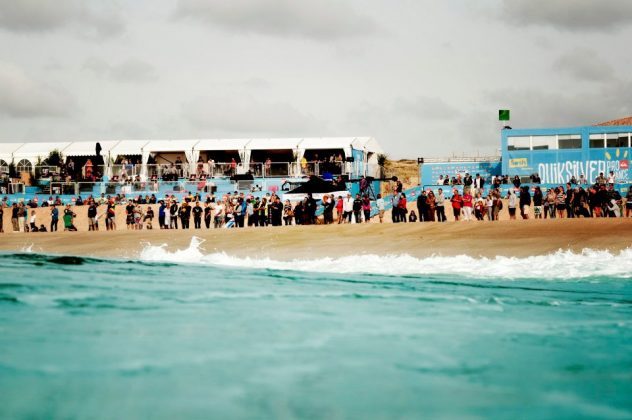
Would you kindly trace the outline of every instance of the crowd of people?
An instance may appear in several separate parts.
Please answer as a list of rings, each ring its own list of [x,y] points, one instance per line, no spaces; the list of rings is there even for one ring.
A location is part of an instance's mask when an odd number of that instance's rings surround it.
[[[464,187],[462,195],[456,188],[448,198],[440,187],[436,196],[433,191],[421,191],[416,204],[418,214],[411,212],[407,221],[431,221],[446,222],[445,209],[449,202],[455,221],[486,220],[492,221],[499,220],[499,215],[504,206],[503,201],[507,203],[509,219],[516,219],[519,212],[521,219],[529,219],[532,213],[535,219],[558,218],[602,217],[629,217],[632,213],[632,188],[627,192],[625,200],[612,184],[595,184],[586,189],[581,186],[567,183],[566,188],[560,186],[543,191],[538,185],[534,186],[532,192],[529,186],[509,187],[505,196],[499,188],[492,188],[485,194],[483,189]],[[406,205],[401,205],[401,201],[406,199],[404,195],[394,193],[392,200],[394,210],[392,214],[394,223],[406,221]]]
[[[0,204],[0,232],[3,232],[2,216],[6,208],[10,210],[13,231],[34,232],[56,232],[61,219],[65,231],[77,231],[74,221],[81,208],[87,208],[88,231],[99,230],[100,222],[104,222],[106,230],[116,230],[116,208],[121,205],[125,210],[125,222],[127,229],[190,229],[256,226],[266,226],[357,223],[369,223],[373,215],[383,224],[386,205],[385,199],[378,193],[375,202],[366,194],[340,196],[326,195],[317,200],[310,193],[298,202],[283,201],[276,193],[267,193],[262,197],[236,192],[217,197],[209,193],[203,200],[199,193],[190,193],[179,200],[173,194],[159,201],[154,194],[129,198],[122,194],[74,199],[74,206],[64,205],[59,197],[50,197],[41,203],[31,200],[25,203],[13,203],[10,207],[6,196]],[[422,191],[416,198],[416,210],[409,211],[410,204],[400,182],[396,183],[389,201],[392,208],[392,222],[446,222],[447,207],[451,208],[454,220],[498,220],[502,209],[506,204],[509,219],[516,219],[518,213],[522,219],[593,217],[630,217],[632,213],[632,188],[624,197],[609,183],[597,183],[587,188],[570,183],[543,191],[539,185],[508,187],[504,195],[501,188],[491,188],[485,191],[483,182],[464,186],[461,194],[456,187],[449,196],[442,189]],[[37,213],[44,206],[50,213],[50,225],[38,224]],[[322,219],[316,216],[322,207]],[[158,224],[153,224],[156,217]]]

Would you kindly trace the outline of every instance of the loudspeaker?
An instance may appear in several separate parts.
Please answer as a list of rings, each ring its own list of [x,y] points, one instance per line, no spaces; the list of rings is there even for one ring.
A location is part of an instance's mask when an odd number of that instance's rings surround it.
[[[345,161],[348,162],[354,162],[354,157],[352,156],[348,156],[350,157],[346,157]]]

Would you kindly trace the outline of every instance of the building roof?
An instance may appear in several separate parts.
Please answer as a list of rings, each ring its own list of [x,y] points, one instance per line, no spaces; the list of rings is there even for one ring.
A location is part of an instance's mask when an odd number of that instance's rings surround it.
[[[622,118],[621,119],[613,120],[596,124],[594,125],[597,126],[632,126],[632,116],[628,117]]]

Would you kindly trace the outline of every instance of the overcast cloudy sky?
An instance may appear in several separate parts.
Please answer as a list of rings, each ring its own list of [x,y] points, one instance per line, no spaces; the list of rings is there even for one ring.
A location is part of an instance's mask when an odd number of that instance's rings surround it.
[[[0,142],[136,138],[375,136],[392,158],[494,153],[499,145],[497,109],[511,108],[514,128],[581,125],[632,115],[632,57],[629,42],[632,37],[632,1],[628,0],[412,0],[390,1],[366,0],[111,0],[18,0],[0,2]]]

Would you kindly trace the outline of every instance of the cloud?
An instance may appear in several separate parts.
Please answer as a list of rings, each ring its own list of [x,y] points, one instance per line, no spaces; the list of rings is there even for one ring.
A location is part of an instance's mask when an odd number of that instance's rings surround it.
[[[230,1],[218,0],[179,0],[175,12],[175,17],[181,19],[192,19],[213,26],[240,33],[251,33],[285,37],[299,37],[322,41],[328,41],[346,38],[361,37],[377,32],[377,25],[370,17],[356,12],[345,0],[234,0]]]
[[[104,2],[90,2],[78,0],[57,0],[53,1],[37,0],[19,0],[17,1],[6,1],[0,2],[0,27],[12,32],[25,33],[46,33],[68,27],[76,27],[82,35],[101,39],[119,35],[125,30],[125,24],[119,9]]]
[[[459,110],[450,105],[440,98],[436,97],[428,97],[420,96],[415,98],[399,98],[395,100],[392,109],[393,115],[403,115],[412,116],[419,119],[426,120],[450,120],[458,117],[460,114]]]
[[[156,70],[152,65],[141,60],[132,58],[115,65],[112,65],[101,59],[95,57],[91,57],[85,60],[83,67],[84,69],[92,72],[100,77],[104,77],[117,82],[130,82],[135,83],[152,81],[158,78]]]
[[[632,94],[632,81],[616,81],[599,89],[578,90],[574,92],[558,91],[538,91],[530,89],[510,89],[493,92],[487,95],[488,103],[505,104],[501,108],[506,107],[511,110],[513,120],[511,124],[514,128],[521,127],[562,127],[591,125],[601,122],[632,115],[632,104],[628,101]]]
[[[628,0],[571,0],[503,0],[502,16],[513,23],[521,25],[529,25],[548,26],[558,29],[572,31],[581,31],[586,30],[604,32],[612,31],[621,27],[632,24],[632,3]]]
[[[554,62],[553,67],[554,70],[565,72],[573,77],[577,80],[582,81],[611,82],[614,77],[614,69],[610,65],[599,58],[599,54],[593,50],[585,48],[578,48],[561,56]]]
[[[241,95],[235,98],[231,97],[222,98],[214,97],[197,98],[183,105],[182,110],[182,115],[189,124],[198,129],[213,133],[234,136],[255,134],[259,137],[268,136],[272,137],[277,136],[293,135],[302,136],[309,133],[320,134],[319,130],[324,126],[312,117],[304,114],[288,103],[280,102],[264,102],[252,97]]]
[[[11,64],[0,62],[0,106],[0,115],[18,118],[61,117],[69,116],[77,108],[74,99],[66,92],[61,89],[35,81],[19,68]]]

